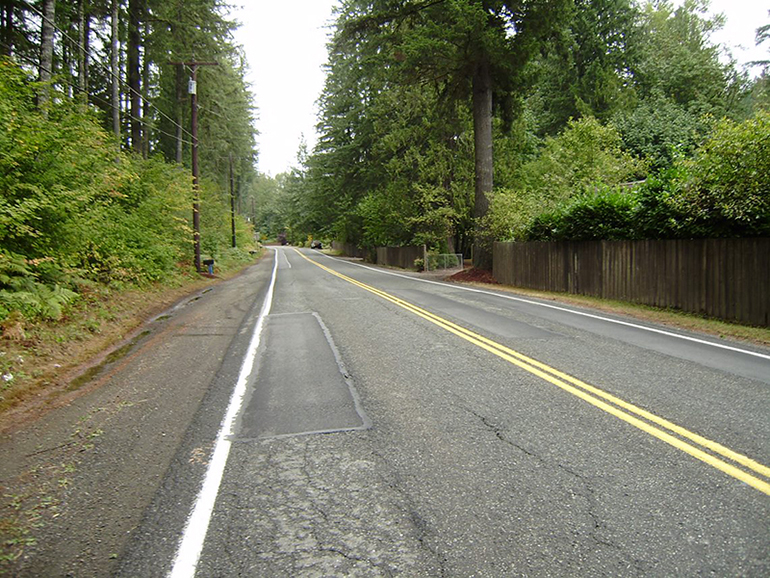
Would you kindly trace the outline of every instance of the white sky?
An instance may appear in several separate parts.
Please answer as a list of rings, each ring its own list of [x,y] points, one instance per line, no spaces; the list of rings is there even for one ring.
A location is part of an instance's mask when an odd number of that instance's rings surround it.
[[[251,70],[247,80],[251,83],[258,111],[258,127],[259,171],[274,176],[297,165],[296,156],[303,135],[311,151],[316,141],[317,108],[315,103],[323,89],[325,73],[322,67],[327,61],[326,42],[330,31],[326,26],[332,22],[332,6],[337,6],[337,0],[294,0],[288,3],[275,0],[235,0],[236,6],[242,6],[232,14],[242,25],[235,35],[236,41],[244,47]]]
[[[317,100],[323,88],[328,26],[332,20],[332,7],[337,6],[337,0],[294,0],[289,4],[275,0],[236,0],[233,15],[243,25],[236,32],[236,41],[244,47],[251,70],[247,80],[251,83],[258,111],[259,171],[274,176],[297,165],[296,156],[303,135],[311,151],[316,142]],[[711,0],[711,13],[723,12],[727,18],[725,28],[712,37],[714,42],[728,46],[739,63],[768,58],[767,42],[761,49],[754,45],[756,28],[770,22],[770,0]],[[674,5],[680,5],[683,0],[674,0]]]

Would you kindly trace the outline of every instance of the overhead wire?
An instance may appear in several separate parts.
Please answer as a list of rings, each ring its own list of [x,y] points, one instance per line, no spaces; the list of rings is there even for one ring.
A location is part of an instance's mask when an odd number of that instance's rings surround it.
[[[73,45],[77,47],[85,56],[120,84],[128,89],[129,92],[137,96],[147,105],[156,110],[159,114],[192,139],[194,135],[158,108],[154,103],[150,101],[123,80],[109,68],[97,61],[83,45],[79,41],[74,39],[63,30],[50,21],[44,14],[26,0],[19,0],[24,4],[41,18],[48,22],[56,30]],[[127,112],[119,109],[130,118],[139,122],[145,122],[141,119],[138,119]],[[163,133],[169,136],[176,138],[176,135],[168,135],[168,133]]]
[[[95,94],[88,94],[86,90],[76,82],[69,78],[64,78],[64,83],[74,89],[81,94],[86,94],[93,101],[113,110],[117,110],[121,112],[125,118],[148,124],[146,120],[137,118],[129,112],[117,107],[111,102]],[[175,139],[178,139],[177,135],[168,132],[160,128],[156,125],[150,125],[153,131]],[[12,58],[23,61],[28,64],[34,66],[38,65],[36,60],[16,54]],[[183,138],[178,141],[187,145],[192,146],[192,142]],[[0,41],[0,46],[6,48],[10,47],[5,43]],[[178,123],[174,123],[174,126],[179,127]]]

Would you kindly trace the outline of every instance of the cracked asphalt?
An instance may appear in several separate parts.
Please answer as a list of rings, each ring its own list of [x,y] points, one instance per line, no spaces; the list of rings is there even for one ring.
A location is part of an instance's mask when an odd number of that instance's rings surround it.
[[[326,324],[373,427],[363,430],[259,440],[233,445],[198,569],[198,576],[582,576],[766,575],[770,572],[769,503],[768,496],[665,444],[417,316],[313,266],[291,249],[282,249],[272,316],[312,312]],[[477,332],[742,452],[765,464],[770,463],[770,361],[687,341],[482,294],[468,293],[454,286],[427,284],[304,252],[319,263]]]
[[[520,576],[770,576],[770,495],[568,391],[534,371],[501,357],[490,344],[464,335],[457,327],[547,365],[765,465],[770,463],[770,351],[752,346],[753,355],[707,345],[711,338],[690,334],[655,333],[606,320],[547,307],[549,303],[470,291],[454,285],[425,283],[425,277],[373,269],[313,251],[278,247],[275,293],[237,423],[228,438],[229,452],[195,574],[200,577],[365,576],[487,577]],[[219,344],[220,367],[208,373],[210,385],[182,405],[186,415],[169,426],[162,474],[150,487],[131,515],[142,522],[131,530],[108,574],[135,577],[168,575],[211,456],[249,332],[253,329],[274,262],[268,257],[239,281],[242,318],[231,320],[233,341]],[[157,387],[183,392],[168,370]],[[235,294],[224,289],[187,307],[211,307],[207,300]],[[767,477],[743,465],[740,469],[767,482]],[[140,472],[133,471],[135,486],[145,483]],[[346,277],[315,266],[309,259]]]

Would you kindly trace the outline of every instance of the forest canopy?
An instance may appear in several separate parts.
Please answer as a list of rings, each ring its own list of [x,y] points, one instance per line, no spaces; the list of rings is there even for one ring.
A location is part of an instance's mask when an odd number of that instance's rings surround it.
[[[319,101],[319,144],[311,151],[304,151],[292,173],[255,184],[254,223],[268,237],[283,231],[296,244],[314,236],[366,246],[422,244],[442,252],[478,253],[493,240],[707,237],[769,234],[770,175],[763,162],[768,140],[768,70],[766,61],[744,72],[710,36],[723,25],[723,16],[709,17],[707,0],[687,0],[678,7],[664,0],[527,0],[509,1],[467,0],[414,1],[394,0],[343,0],[330,36],[326,84]],[[769,45],[766,26],[758,28],[757,42]]]

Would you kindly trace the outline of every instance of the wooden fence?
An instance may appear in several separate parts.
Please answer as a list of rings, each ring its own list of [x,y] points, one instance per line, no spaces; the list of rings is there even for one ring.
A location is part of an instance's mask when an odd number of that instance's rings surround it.
[[[337,241],[332,241],[332,249],[338,252],[344,256],[358,258],[366,258],[366,250],[358,247],[351,243],[344,243]]]
[[[406,269],[415,269],[415,259],[425,259],[425,246],[379,247],[367,249],[363,249],[349,243],[343,243],[336,241],[332,241],[332,249],[345,256],[362,258],[369,261],[380,265],[398,267]]]
[[[493,274],[498,281],[504,284],[547,291],[566,292],[672,308],[752,325],[770,326],[770,238],[650,241],[628,241],[495,243],[493,254]]]
[[[388,247],[376,247],[376,263],[379,265],[392,266],[407,269],[415,269],[415,259],[424,259],[425,255],[425,245],[418,246]]]

